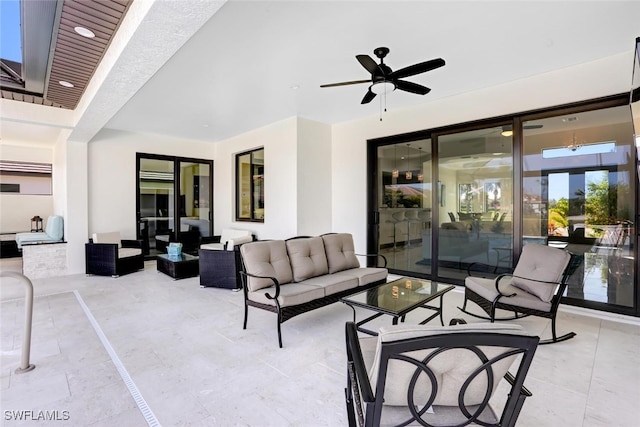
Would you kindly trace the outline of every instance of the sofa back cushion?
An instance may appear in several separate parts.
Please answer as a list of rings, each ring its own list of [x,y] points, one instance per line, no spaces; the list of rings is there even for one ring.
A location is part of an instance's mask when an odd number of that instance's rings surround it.
[[[121,246],[121,238],[119,232],[109,232],[105,233],[94,233],[92,236],[93,243],[106,244],[117,244],[119,249]]]
[[[246,272],[250,274],[275,278],[281,284],[291,283],[293,276],[286,248],[285,242],[281,240],[274,240],[272,241],[257,241],[244,244],[240,247],[240,251]],[[253,277],[248,277],[247,284],[249,291],[256,291],[273,285],[272,280]]]
[[[353,268],[357,268],[360,267],[360,263],[355,255],[354,244],[352,235],[348,233],[337,233],[335,234],[328,234],[321,236],[323,240],[328,264],[329,273],[333,273]]]
[[[545,302],[550,302],[554,295],[557,287],[570,260],[570,254],[564,250],[543,245],[530,243],[524,246],[517,265],[513,273],[513,278],[511,284],[516,287],[536,296]]]
[[[524,334],[521,326],[513,324],[479,323],[450,326],[400,325],[380,328],[376,351],[369,374],[372,386],[375,392],[381,360],[382,344],[409,339],[413,339],[445,334],[484,333],[499,333],[520,335]],[[459,394],[464,382],[481,364],[478,355],[466,348],[461,343],[461,347],[445,351],[431,359],[428,364],[439,387],[433,405],[457,406]],[[406,406],[409,384],[418,366],[401,360],[391,359],[388,363],[384,394],[384,405]],[[465,405],[479,405],[485,397],[488,385],[486,373],[481,373],[470,383],[465,395]],[[492,393],[517,356],[513,354],[492,365],[493,388]],[[423,372],[419,377],[416,386],[416,396],[430,396],[432,388],[428,376]],[[405,353],[409,357],[422,361],[439,348],[424,348],[426,349]],[[489,359],[505,352],[505,348],[501,347],[479,346]]]
[[[62,240],[63,236],[63,217],[55,215],[48,217],[47,222],[45,229],[46,234],[54,240]]]
[[[293,282],[299,282],[314,277],[327,274],[329,270],[323,240],[321,237],[311,237],[309,238],[295,238],[286,241],[287,252],[289,257],[293,274]]]

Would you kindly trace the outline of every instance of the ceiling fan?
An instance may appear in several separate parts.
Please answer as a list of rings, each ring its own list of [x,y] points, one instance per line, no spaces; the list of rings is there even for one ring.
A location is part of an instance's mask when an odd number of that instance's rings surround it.
[[[360,103],[365,104],[370,102],[379,94],[387,93],[397,89],[421,95],[427,94],[431,89],[421,85],[401,79],[436,69],[445,65],[445,61],[441,58],[439,58],[416,64],[394,71],[384,63],[384,59],[389,52],[389,49],[385,47],[379,47],[374,50],[374,55],[380,59],[380,64],[376,63],[369,55],[356,55],[356,58],[360,63],[371,75],[370,79],[320,85],[321,88],[366,83],[371,83],[367,92]]]

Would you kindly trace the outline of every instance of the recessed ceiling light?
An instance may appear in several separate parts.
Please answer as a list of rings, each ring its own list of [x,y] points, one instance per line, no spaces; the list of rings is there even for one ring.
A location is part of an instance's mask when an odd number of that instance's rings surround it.
[[[293,90],[297,90],[301,87],[298,85],[293,85],[289,88]]]
[[[74,28],[74,31],[80,35],[87,38],[93,38],[95,37],[95,33],[84,27],[78,26]]]
[[[59,84],[65,87],[70,88],[74,87],[75,86],[71,83],[67,81],[59,81]]]

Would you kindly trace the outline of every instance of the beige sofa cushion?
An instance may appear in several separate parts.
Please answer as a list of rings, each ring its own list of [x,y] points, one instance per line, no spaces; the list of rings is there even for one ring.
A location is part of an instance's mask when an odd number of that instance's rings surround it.
[[[334,234],[329,234],[321,236],[323,240],[328,264],[329,273],[333,273],[353,268],[361,267],[355,253],[353,239],[352,235],[348,233],[338,233]]]
[[[126,258],[136,256],[138,256],[142,254],[142,250],[139,248],[119,248],[118,251],[118,258]]]
[[[458,395],[464,382],[481,363],[477,356],[469,350],[455,349],[443,353],[433,358],[428,365],[435,375],[439,386],[434,405],[458,406]],[[376,387],[380,360],[381,344],[400,340],[444,334],[452,334],[470,332],[485,332],[523,335],[523,330],[519,325],[509,324],[476,323],[451,326],[446,327],[421,325],[397,325],[380,329],[376,351],[369,375],[374,391]],[[384,405],[406,406],[409,383],[416,370],[416,365],[396,360],[389,360],[384,395]],[[465,395],[465,405],[476,405],[481,403],[487,390],[487,375],[478,375],[471,383]],[[510,356],[492,365],[494,382],[493,392],[517,356]],[[417,381],[416,396],[429,396],[431,392],[431,383],[424,372]],[[490,359],[505,351],[503,347],[480,347]],[[425,349],[406,354],[415,359],[422,360],[432,353],[435,349]]]
[[[524,246],[518,263],[513,273],[512,285],[538,297],[541,301],[550,302],[554,295],[555,291],[570,260],[570,254],[564,250],[543,245],[530,243]]]
[[[303,283],[292,283],[281,287],[278,301],[281,307],[292,306],[309,302],[324,297],[325,293],[324,288]],[[271,305],[275,305],[274,301],[267,298],[265,294],[269,292],[271,296],[274,296],[274,290],[265,289],[260,291],[250,292],[248,294],[248,299],[264,304]]]
[[[280,284],[290,283],[293,278],[290,262],[287,254],[285,242],[281,240],[275,240],[271,241],[259,241],[247,243],[241,246],[240,250],[247,273],[260,276],[273,277],[277,279]],[[247,285],[249,291],[253,291],[272,286],[273,282],[267,279],[248,277]]]
[[[323,241],[321,237],[312,237],[308,238],[299,238],[291,239],[286,241],[286,246],[292,269],[294,282],[300,282],[313,277],[328,274],[328,269],[327,260]]]

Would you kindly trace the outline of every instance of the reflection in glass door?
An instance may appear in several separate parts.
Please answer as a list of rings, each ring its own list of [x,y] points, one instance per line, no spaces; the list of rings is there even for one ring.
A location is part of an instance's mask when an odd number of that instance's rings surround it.
[[[165,251],[171,234],[175,209],[174,182],[174,161],[151,158],[139,158],[138,163],[139,168],[138,181],[138,238],[142,239],[144,243],[145,254],[154,255]]]
[[[441,280],[463,281],[470,270],[492,273],[508,271],[512,266],[513,240],[513,169],[511,133],[505,132],[503,126],[438,136],[438,184],[442,191],[438,218],[434,218],[434,229],[437,233],[438,249],[437,277]]]
[[[211,176],[209,164],[190,161],[180,161],[179,220],[179,234],[178,239],[183,245],[187,252],[197,250],[201,238],[210,236],[210,219],[211,215],[210,196],[210,186]]]
[[[564,248],[578,257],[580,264],[569,280],[566,296],[569,302],[589,307],[600,308],[606,305],[623,313],[633,308],[635,299],[634,279],[637,275],[633,237],[635,228],[637,187],[634,177],[634,145],[628,107],[624,106],[548,118],[537,121],[545,127],[529,135],[525,134],[523,164],[523,225],[524,243],[535,241]]]
[[[138,238],[143,240],[145,254],[149,256],[166,253],[169,242],[182,242],[184,252],[196,252],[203,238],[211,236],[212,229],[211,222],[212,187],[211,182],[212,161],[137,153],[138,167],[138,206],[137,210]]]
[[[377,176],[378,224],[378,252],[387,258],[389,269],[393,270],[426,274],[430,273],[430,260],[424,257],[430,254],[431,242],[431,208],[433,188],[431,180],[431,139],[382,146],[377,148]]]

